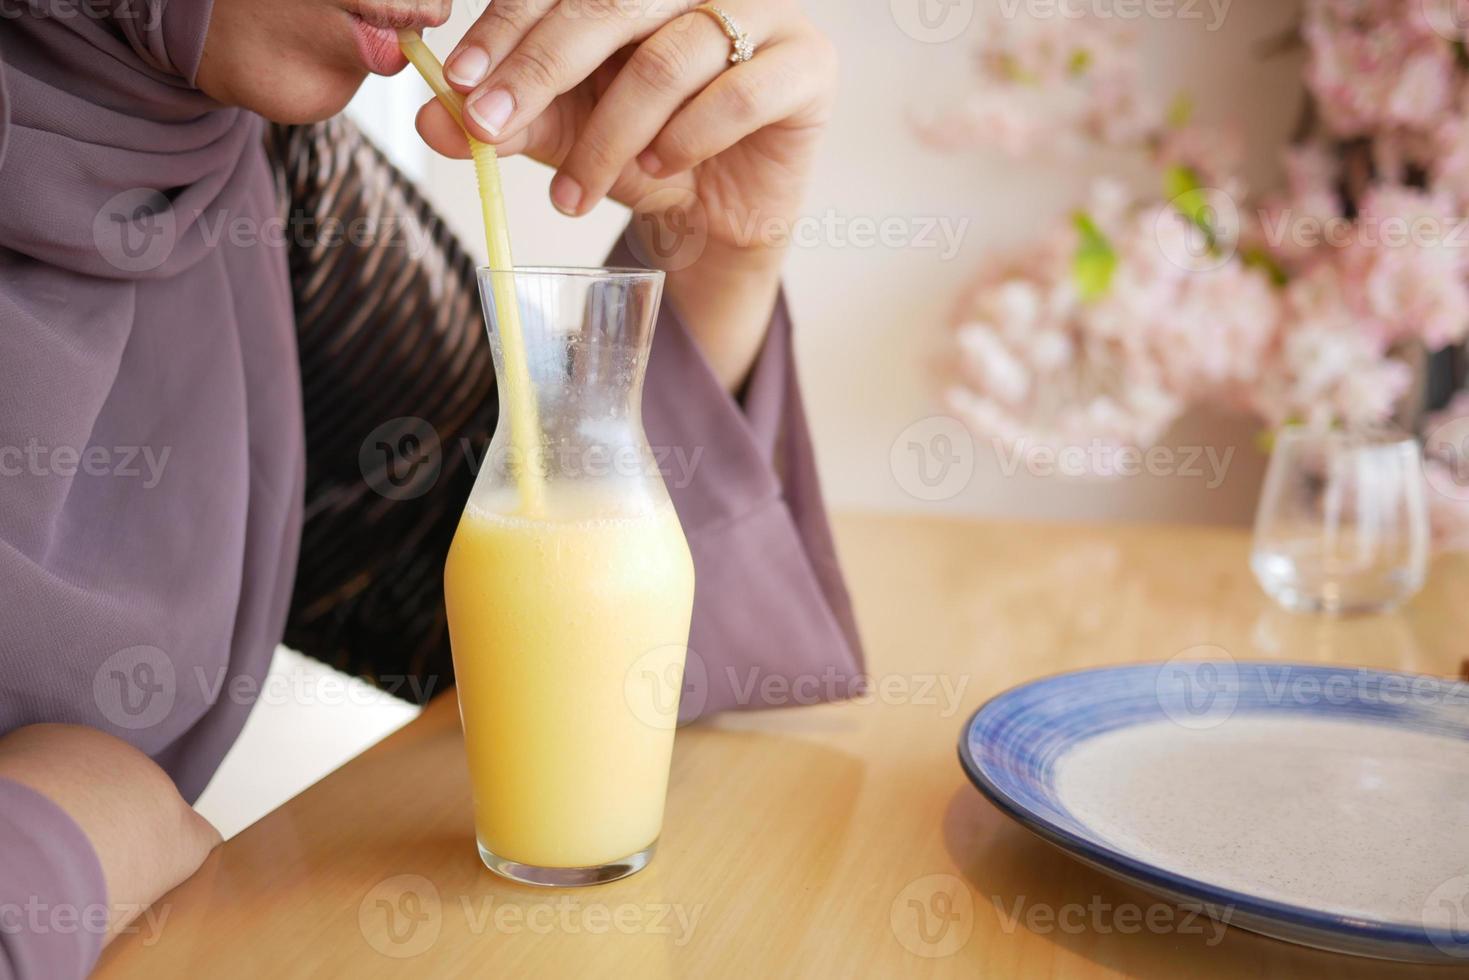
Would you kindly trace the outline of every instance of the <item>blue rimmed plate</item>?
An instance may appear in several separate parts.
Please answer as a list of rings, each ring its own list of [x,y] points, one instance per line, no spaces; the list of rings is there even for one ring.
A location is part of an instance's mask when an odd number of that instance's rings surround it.
[[[1333,951],[1417,962],[1469,962],[1469,685],[1424,676],[1336,666],[1178,659],[1169,662],[1096,669],[1036,680],[994,697],[971,717],[960,739],[959,757],[970,778],[997,807],[1036,834],[1105,872],[1254,932]]]

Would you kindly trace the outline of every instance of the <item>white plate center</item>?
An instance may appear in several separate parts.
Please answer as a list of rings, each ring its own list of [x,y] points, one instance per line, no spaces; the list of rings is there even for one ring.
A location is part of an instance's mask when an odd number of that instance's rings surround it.
[[[1173,873],[1277,902],[1408,925],[1464,929],[1469,908],[1469,742],[1365,722],[1235,715],[1217,727],[1195,731],[1165,720],[1113,731],[1080,744],[1058,761],[1056,793],[1073,816],[1116,849]]]

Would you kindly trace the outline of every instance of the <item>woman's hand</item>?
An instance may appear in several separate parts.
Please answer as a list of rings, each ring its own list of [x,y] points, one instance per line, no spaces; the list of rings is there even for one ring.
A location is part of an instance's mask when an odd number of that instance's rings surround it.
[[[111,911],[110,934],[115,934],[137,913],[194,873],[221,839],[217,831],[182,799],[170,777],[143,753],[121,740],[94,729],[76,725],[42,724],[23,727],[0,738],[0,776],[23,784],[49,798],[75,821],[91,842],[102,865]]]
[[[731,65],[732,44],[716,19],[686,0],[496,0],[445,61],[447,78],[466,98],[466,126],[504,154],[525,153],[557,169],[550,191],[553,203],[566,214],[583,215],[606,195],[635,209],[646,259],[669,270],[668,290],[721,379],[732,386],[743,376],[759,347],[778,283],[779,268],[820,133],[830,114],[836,80],[835,50],[790,0],[728,0],[720,5],[757,47],[752,60]],[[469,152],[462,134],[443,107],[431,102],[419,113],[419,132],[439,152],[462,157]]]

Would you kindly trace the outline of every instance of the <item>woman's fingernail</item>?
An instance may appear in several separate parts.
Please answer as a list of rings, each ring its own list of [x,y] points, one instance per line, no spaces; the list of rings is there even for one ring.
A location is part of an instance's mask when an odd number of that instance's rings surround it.
[[[653,150],[649,149],[644,151],[638,158],[639,165],[645,172],[651,176],[657,176],[662,170],[662,161]]]
[[[498,136],[512,115],[515,107],[512,96],[504,89],[494,89],[476,96],[467,105],[467,109],[473,119],[492,136]]]
[[[445,68],[446,76],[453,82],[462,86],[473,86],[478,84],[487,76],[490,65],[489,55],[482,48],[471,46],[461,51],[449,61]]]
[[[550,193],[553,204],[562,212],[569,215],[576,214],[583,198],[583,190],[577,181],[563,174],[558,174],[553,180]]]

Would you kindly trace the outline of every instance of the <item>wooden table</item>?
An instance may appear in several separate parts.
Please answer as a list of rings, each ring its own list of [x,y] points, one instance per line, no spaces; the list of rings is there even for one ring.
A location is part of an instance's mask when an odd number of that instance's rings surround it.
[[[485,871],[474,852],[464,757],[453,697],[438,699],[415,721],[222,846],[197,875],[162,900],[163,926],[119,938],[104,954],[101,977],[489,976],[494,977],[874,977],[1331,976],[1337,980],[1447,974],[1323,953],[1170,915],[1154,899],[1068,858],[1004,818],[968,783],[954,756],[960,726],[986,698],[1028,678],[1087,666],[1168,657],[1197,644],[1218,644],[1237,657],[1352,663],[1455,676],[1469,635],[1469,559],[1439,559],[1427,591],[1398,615],[1350,620],[1295,617],[1276,610],[1259,593],[1247,569],[1247,535],[1228,529],[1013,525],[857,515],[838,521],[839,541],[879,693],[871,702],[725,716],[679,732],[664,836],[651,868],[623,882],[565,893],[517,886]]]

